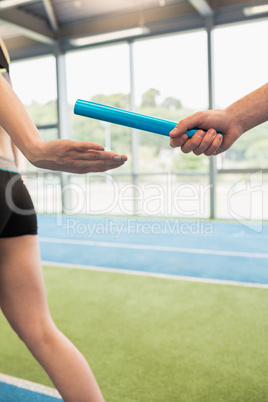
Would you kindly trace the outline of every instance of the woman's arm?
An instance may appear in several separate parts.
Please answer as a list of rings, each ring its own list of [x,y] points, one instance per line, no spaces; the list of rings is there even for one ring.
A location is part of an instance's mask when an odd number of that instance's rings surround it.
[[[254,127],[268,120],[268,84],[266,84],[247,95],[223,110],[213,110],[196,113],[180,121],[175,129],[170,132],[171,139],[169,144],[173,147],[181,147],[183,152],[188,153],[192,151],[197,155],[203,154],[210,155],[222,153],[232,146],[233,143],[244,133]],[[206,135],[203,130],[198,130],[190,140],[185,133],[190,128],[198,127],[202,129],[207,130]],[[217,135],[216,131],[223,133],[223,138],[219,134]]]
[[[99,144],[69,140],[56,140],[44,142],[35,126],[23,105],[11,87],[0,74],[0,93],[1,97],[0,110],[0,124],[10,136],[14,143],[31,163],[36,166],[42,168],[77,173],[83,173],[103,171],[121,166],[128,158],[124,155],[119,155],[113,152],[105,152],[103,146]]]

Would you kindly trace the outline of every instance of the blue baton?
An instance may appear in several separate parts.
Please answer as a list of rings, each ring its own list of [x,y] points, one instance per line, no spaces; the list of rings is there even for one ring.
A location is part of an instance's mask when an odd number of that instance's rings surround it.
[[[150,132],[167,136],[169,136],[170,131],[175,128],[177,124],[176,122],[158,118],[145,115],[97,103],[78,99],[75,104],[74,111],[75,114],[104,121],[129,127]],[[190,139],[199,128],[193,128],[195,129],[187,130],[186,133]]]

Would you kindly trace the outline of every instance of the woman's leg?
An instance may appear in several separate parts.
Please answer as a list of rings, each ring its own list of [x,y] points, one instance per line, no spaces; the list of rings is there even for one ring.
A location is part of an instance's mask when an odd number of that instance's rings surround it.
[[[104,401],[103,397],[95,379],[85,359],[75,347],[56,327],[50,315],[48,307],[40,261],[38,241],[38,236],[26,235],[17,237],[0,239],[0,306],[10,324],[37,360],[43,367],[66,402],[75,402]]]

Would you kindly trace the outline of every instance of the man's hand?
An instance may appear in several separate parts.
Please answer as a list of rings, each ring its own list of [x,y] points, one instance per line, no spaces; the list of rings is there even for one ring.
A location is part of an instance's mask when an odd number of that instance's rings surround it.
[[[238,122],[232,120],[230,115],[224,110],[209,110],[211,111],[198,112],[180,121],[174,129],[170,133],[171,138],[169,143],[173,147],[181,147],[182,152],[187,153],[192,152],[196,155],[206,154],[207,156],[219,154],[225,151],[239,138],[243,131]],[[189,140],[186,131],[196,127],[201,128],[192,136]],[[218,135],[217,132],[223,133]]]

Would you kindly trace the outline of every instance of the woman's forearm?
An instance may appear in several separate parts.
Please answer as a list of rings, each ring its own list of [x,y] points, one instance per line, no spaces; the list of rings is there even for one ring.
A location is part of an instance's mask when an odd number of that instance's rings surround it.
[[[0,74],[0,95],[3,100],[0,104],[0,124],[10,136],[13,142],[31,163],[37,167],[47,169],[75,173],[103,172],[109,170],[122,166],[128,158],[124,155],[120,155],[111,151],[104,151],[102,144],[93,143],[86,141],[62,140],[60,139],[48,141],[42,141],[38,131],[20,100],[9,85]]]

